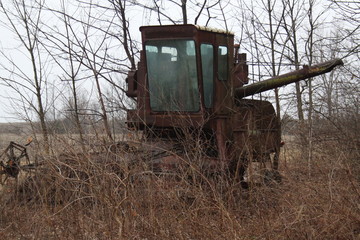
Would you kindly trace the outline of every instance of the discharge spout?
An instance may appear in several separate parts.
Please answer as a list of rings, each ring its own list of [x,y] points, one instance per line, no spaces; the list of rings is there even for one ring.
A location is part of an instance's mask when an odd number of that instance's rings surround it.
[[[298,81],[303,80],[323,74],[332,71],[336,66],[343,65],[343,61],[340,59],[335,59],[318,64],[310,66],[304,66],[303,69],[298,70],[281,75],[262,81],[245,86],[235,89],[235,98],[239,99],[259,93],[269,90],[273,89],[293,83]]]

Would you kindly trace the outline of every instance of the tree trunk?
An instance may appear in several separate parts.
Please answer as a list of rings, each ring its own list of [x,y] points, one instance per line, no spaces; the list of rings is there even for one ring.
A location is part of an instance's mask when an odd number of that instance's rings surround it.
[[[187,10],[186,6],[187,0],[181,0],[182,15],[183,17],[183,24],[187,24]]]
[[[96,71],[97,70],[93,70],[94,75],[97,88],[100,106],[101,107],[103,124],[104,124],[105,131],[110,142],[113,142],[113,138],[112,136],[111,129],[108,122],[108,118],[104,101],[99,81],[98,75]]]

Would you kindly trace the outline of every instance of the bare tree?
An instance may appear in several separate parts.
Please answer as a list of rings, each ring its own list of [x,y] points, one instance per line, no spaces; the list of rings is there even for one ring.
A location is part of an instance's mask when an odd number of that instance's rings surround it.
[[[340,43],[346,41],[352,43],[344,47],[346,50],[346,54],[343,56],[345,57],[354,55],[355,57],[360,51],[360,44],[358,40],[360,33],[360,12],[359,10],[360,6],[360,2],[355,0],[344,1],[336,0],[329,0],[333,3],[333,7],[338,14],[336,19],[338,20],[337,28],[341,36],[342,37],[338,39]]]
[[[244,49],[246,49],[254,60],[251,63],[254,71],[256,68],[259,80],[263,80],[265,76],[276,76],[285,68],[283,64],[285,53],[284,53],[288,39],[285,34],[282,27],[283,23],[282,24],[285,9],[281,7],[281,1],[266,0],[256,3],[250,3],[244,2],[240,5],[246,10],[240,15],[245,15],[245,17],[239,20],[242,26],[248,26],[251,28],[244,30],[245,34],[244,39],[242,39]],[[280,109],[280,100],[279,89],[274,89],[277,116],[280,118],[281,114]],[[258,68],[253,66],[258,63]],[[260,15],[259,12],[265,13]]]
[[[128,105],[124,99],[124,95],[125,89],[121,86],[121,82],[116,80],[122,77],[124,80],[128,71],[136,68],[136,55],[138,52],[136,44],[132,39],[129,28],[129,21],[126,15],[127,8],[135,5],[123,0],[110,0],[105,2],[101,1],[96,1],[86,2],[78,1],[76,6],[72,6],[71,9],[77,12],[76,19],[70,11],[68,14],[63,1],[62,9],[50,8],[46,9],[57,17],[61,27],[49,27],[43,34],[47,41],[47,49],[54,60],[60,68],[64,76],[60,79],[71,82],[71,98],[73,102],[75,121],[81,139],[81,124],[79,118],[80,114],[100,115],[105,132],[109,140],[113,142],[113,137],[110,129],[108,112],[126,109]],[[77,81],[88,81],[94,78],[94,82],[100,111],[88,109],[79,109],[77,102]],[[115,95],[119,96],[117,105],[111,98],[111,104],[109,104],[110,98],[104,94],[105,87],[109,83]],[[112,49],[123,49],[123,54],[113,50]]]
[[[90,30],[91,32],[90,14],[88,21],[83,27],[84,41],[80,41],[79,38],[76,39],[77,43],[83,50],[84,56],[84,60],[81,61],[82,64],[90,70],[95,81],[97,91],[98,95],[98,100],[100,105],[101,111],[101,115],[104,126],[104,129],[107,135],[108,139],[112,142],[113,138],[109,124],[108,114],[106,109],[104,97],[102,90],[101,83],[100,85],[101,77],[100,72],[104,71],[104,66],[106,62],[106,58],[108,49],[106,45],[107,31],[105,33],[98,42],[98,44],[93,44],[90,39],[91,39]],[[92,7],[92,5],[89,6]]]
[[[269,28],[268,30],[269,34],[267,35],[270,42],[271,60],[270,65],[271,63],[271,72],[272,76],[275,76],[279,74],[280,70],[280,68],[283,56],[283,49],[280,53],[276,50],[278,45],[276,39],[280,33],[280,27],[282,22],[285,9],[284,7],[283,10],[278,17],[274,14],[275,9],[276,5],[276,0],[274,1],[268,0],[265,6],[264,6],[268,14]],[[276,110],[278,118],[282,117],[281,116],[280,107],[280,102],[279,91],[277,87],[274,91],[275,94]],[[278,64],[276,64],[276,54],[280,54],[278,61]],[[285,47],[285,43],[283,43],[284,45]]]
[[[40,123],[41,130],[44,143],[44,150],[49,153],[49,142],[48,129],[46,121],[46,100],[45,96],[47,91],[48,77],[46,71],[46,56],[42,55],[39,39],[39,33],[42,25],[41,20],[44,5],[44,1],[40,0],[36,1],[32,1],[30,6],[25,0],[7,2],[1,1],[0,6],[1,12],[6,19],[2,23],[11,30],[20,42],[21,46],[25,51],[29,60],[27,68],[31,69],[31,73],[24,70],[24,63],[14,61],[4,52],[1,53],[8,61],[7,65],[2,63],[2,67],[9,73],[9,77],[2,77],[7,86],[11,88],[18,93],[20,98],[26,107],[34,111]],[[35,101],[32,100],[35,96]]]
[[[73,113],[75,122],[80,139],[80,143],[82,147],[83,151],[85,151],[84,142],[83,131],[82,126],[80,121],[78,97],[77,86],[76,81],[77,83],[77,76],[79,72],[80,68],[80,65],[75,65],[76,63],[73,58],[72,47],[72,43],[70,39],[70,32],[74,33],[74,31],[71,27],[70,19],[64,14],[64,23],[66,31],[67,47],[67,52],[69,59],[70,71],[67,75],[71,82],[71,86],[73,102],[73,109],[74,109]],[[65,6],[63,6],[63,10],[65,13]]]
[[[113,7],[116,15],[119,21],[121,32],[122,32],[121,37],[117,37],[117,41],[118,39],[123,47],[123,48],[130,63],[130,67],[132,70],[136,68],[135,57],[135,49],[133,41],[130,33],[129,26],[130,25],[128,20],[126,17],[127,1],[123,0],[124,1],[118,0],[109,0]],[[117,34],[113,34],[114,37]]]
[[[302,24],[304,19],[305,15],[302,8],[304,4],[304,0],[283,0],[283,8],[286,9],[285,14],[283,17],[283,27],[287,33],[288,38],[289,40],[290,46],[288,47],[289,53],[287,57],[290,62],[295,65],[295,70],[300,70],[300,63],[299,40],[297,35]],[[302,97],[302,91],[301,87],[300,82],[296,82],[295,84],[297,104],[297,111],[299,120],[302,122],[304,121],[304,117]]]
[[[66,10],[65,2],[62,0],[61,5],[62,18],[61,18],[65,32],[61,30],[56,32],[58,35],[54,37],[54,30],[49,33],[43,32],[46,37],[51,43],[51,48],[47,48],[49,52],[53,58],[53,59],[62,70],[64,76],[61,80],[70,82],[71,94],[70,104],[71,108],[70,110],[80,139],[80,143],[83,151],[85,151],[83,129],[80,118],[79,100],[78,95],[77,81],[82,79],[79,76],[81,68],[81,64],[75,59],[79,58],[82,59],[82,55],[75,54],[75,48],[73,40],[73,35],[75,31],[72,26],[72,20],[67,13]],[[54,54],[54,48],[59,48],[59,46],[65,55],[60,59],[61,61],[58,60],[58,54]],[[68,62],[67,67],[64,66],[64,62]],[[59,39],[61,35],[64,39]]]
[[[131,4],[135,5],[155,14],[157,23],[160,25],[167,24],[186,24],[190,23],[199,24],[200,21],[203,26],[208,26],[209,22],[212,20],[223,23],[226,29],[226,24],[223,22],[229,17],[224,15],[224,10],[231,1],[209,0],[196,1],[192,0],[159,0],[161,1],[153,0],[149,0],[147,1],[131,1],[130,5]],[[221,15],[222,20],[219,19]]]

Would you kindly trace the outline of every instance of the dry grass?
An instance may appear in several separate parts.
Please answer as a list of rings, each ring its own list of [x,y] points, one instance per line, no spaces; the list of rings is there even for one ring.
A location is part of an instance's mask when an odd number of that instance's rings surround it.
[[[191,180],[183,173],[179,172],[177,176],[155,176],[148,173],[146,167],[140,163],[134,166],[127,164],[127,155],[122,152],[86,155],[63,154],[45,158],[44,166],[35,174],[18,183],[17,188],[14,181],[0,195],[0,239],[360,239],[360,203],[359,167],[356,163],[356,155],[330,143],[326,146],[314,146],[320,151],[314,151],[310,172],[307,160],[295,145],[290,143],[285,147],[282,158],[284,162],[281,171],[284,182],[270,186],[256,186],[246,190],[224,176],[205,177],[199,172],[194,171],[197,176]],[[72,150],[69,145],[65,149]]]

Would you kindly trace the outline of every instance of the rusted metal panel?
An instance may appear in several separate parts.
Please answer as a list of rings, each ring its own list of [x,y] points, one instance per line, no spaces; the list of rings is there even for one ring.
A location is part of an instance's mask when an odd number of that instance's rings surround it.
[[[235,56],[235,62],[233,70],[232,68],[233,82],[233,87],[236,88],[242,87],[244,85],[248,83],[248,66],[246,62],[246,54],[244,53],[237,53],[236,51]]]
[[[138,84],[137,79],[137,72],[136,70],[132,70],[128,72],[128,77],[126,78],[126,82],[128,87],[126,91],[126,95],[129,97],[137,97],[137,88]]]
[[[247,154],[251,154],[255,157],[267,153],[275,152],[279,150],[281,145],[281,134],[280,123],[272,105],[268,101],[252,100],[243,100],[237,104],[236,114],[234,114],[232,125],[234,126],[234,139],[237,155]]]

